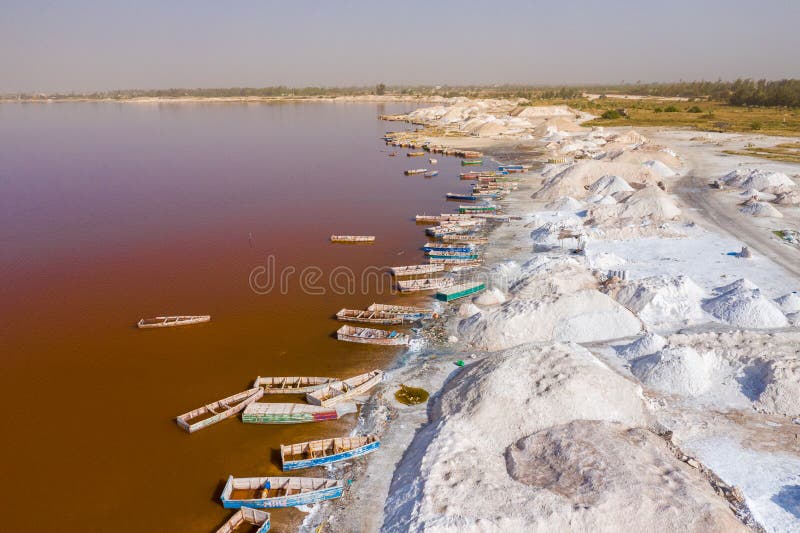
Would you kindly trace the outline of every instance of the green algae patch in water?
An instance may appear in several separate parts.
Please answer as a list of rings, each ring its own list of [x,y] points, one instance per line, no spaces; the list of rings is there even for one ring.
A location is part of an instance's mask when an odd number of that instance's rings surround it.
[[[415,387],[411,387],[401,384],[399,389],[395,394],[395,399],[399,402],[405,405],[415,405],[423,403],[427,401],[429,397],[429,393],[424,389]]]

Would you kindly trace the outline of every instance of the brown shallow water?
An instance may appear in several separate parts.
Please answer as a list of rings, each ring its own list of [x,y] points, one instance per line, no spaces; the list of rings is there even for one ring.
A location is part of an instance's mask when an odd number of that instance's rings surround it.
[[[325,279],[337,265],[359,272],[368,267],[422,262],[423,230],[411,220],[416,212],[438,213],[456,206],[443,200],[444,192],[467,190],[458,160],[439,156],[439,177],[402,176],[402,169],[427,166],[427,158],[388,157],[380,134],[406,125],[377,121],[376,114],[402,112],[405,107],[364,104],[78,104],[0,104],[0,380],[5,416],[1,440],[3,531],[212,531],[230,515],[217,501],[226,476],[278,475],[278,444],[346,434],[354,427],[355,414],[334,422],[285,426],[244,425],[236,417],[189,436],[176,426],[174,416],[249,387],[257,375],[312,375],[342,377],[389,364],[401,350],[338,342],[331,336],[339,325],[331,316],[340,308],[396,299],[413,304],[419,300],[381,295],[374,281],[350,294],[334,294]],[[277,270],[294,265],[286,293],[256,294],[249,285],[250,272],[273,256]],[[140,317],[162,314],[212,314],[210,324],[143,332],[134,327]],[[299,288],[300,270],[318,265],[325,294],[308,294]],[[377,235],[374,246],[329,245],[330,233]],[[296,510],[273,512],[273,531],[288,531],[303,515]]]

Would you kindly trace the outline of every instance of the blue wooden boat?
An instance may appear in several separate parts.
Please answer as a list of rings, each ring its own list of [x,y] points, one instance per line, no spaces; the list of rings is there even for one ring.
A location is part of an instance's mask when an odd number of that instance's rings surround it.
[[[431,177],[437,176],[439,173],[439,171],[437,170],[432,170],[434,171],[429,171],[424,173],[424,177],[428,178]]]
[[[466,253],[473,252],[475,246],[468,244],[461,244],[463,243],[454,244],[428,243],[423,246],[423,250],[427,252],[429,251],[450,252],[462,252]]]
[[[344,482],[340,480],[321,478],[297,477],[263,477],[235,478],[230,475],[220,497],[224,508],[276,508],[293,507],[312,504],[342,496],[344,489]]]
[[[379,449],[380,443],[376,435],[367,435],[358,437],[351,437],[331,438],[281,446],[282,470],[288,471],[325,465],[365,455]]]
[[[438,314],[429,309],[421,307],[405,306],[373,303],[366,309],[370,311],[383,311],[401,316],[406,320],[414,321],[418,320],[438,318]]]
[[[270,528],[270,514],[265,511],[245,507],[236,511],[226,523],[218,529],[216,533],[234,533],[241,530],[240,527],[244,524],[248,524],[256,528],[254,533],[267,533]]]
[[[446,198],[450,200],[456,200],[475,201],[478,199],[476,196],[469,194],[446,193]]]
[[[460,253],[436,252],[426,252],[430,260],[431,259],[447,259],[470,260],[474,260],[479,258],[477,253],[464,254]]]

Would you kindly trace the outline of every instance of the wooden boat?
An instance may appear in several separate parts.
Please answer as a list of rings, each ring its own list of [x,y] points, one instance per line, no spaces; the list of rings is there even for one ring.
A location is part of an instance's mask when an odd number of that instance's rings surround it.
[[[265,394],[304,394],[319,389],[336,380],[335,378],[325,377],[264,377],[258,376],[253,383],[253,387],[262,387]]]
[[[419,279],[398,281],[398,287],[401,292],[413,292],[435,290],[451,286],[456,282],[451,278],[425,278]]]
[[[330,420],[335,420],[339,418],[339,412],[335,409],[296,403],[260,403],[256,402],[247,406],[242,415],[243,423],[260,424],[288,424],[318,422]]]
[[[179,426],[190,433],[194,432],[214,424],[222,420],[229,418],[242,411],[245,407],[261,398],[264,393],[262,389],[258,387],[254,387],[245,391],[238,393],[189,412],[179,415],[176,419]]]
[[[463,166],[476,165],[481,165],[483,164],[483,160],[479,159],[465,159],[461,161],[461,165]]]
[[[459,175],[461,180],[477,180],[479,176],[479,172],[464,172]]]
[[[469,260],[478,259],[479,257],[478,253],[474,252],[470,252],[464,253],[465,252],[445,251],[427,251],[426,254],[430,259],[458,259]]]
[[[376,435],[371,434],[367,436],[331,438],[280,446],[283,472],[325,465],[366,455],[377,450],[381,445]]]
[[[377,237],[374,236],[366,236],[344,235],[331,235],[330,240],[335,243],[373,243]]]
[[[143,318],[138,321],[137,327],[141,329],[156,328],[160,328],[180,326],[209,322],[211,318],[210,315],[198,315],[196,316],[161,316],[149,318]]]
[[[336,316],[338,320],[343,321],[362,323],[367,323],[387,325],[400,325],[407,321],[403,317],[389,313],[378,311],[355,310],[344,308],[337,312]]]
[[[470,259],[463,257],[453,257],[441,258],[431,257],[429,259],[430,263],[435,264],[441,264],[446,267],[451,266],[464,266],[466,265],[475,266],[484,262],[480,259]]]
[[[394,331],[358,327],[347,325],[343,325],[337,332],[337,339],[343,341],[369,344],[386,345],[405,345],[409,344],[410,338],[408,335]]]
[[[429,163],[433,165],[438,163],[438,160],[434,158],[430,158],[429,161]]]
[[[444,226],[440,225],[432,227],[426,229],[426,234],[435,237],[440,237],[444,235],[453,234],[464,234],[469,232],[471,228],[462,226],[450,225]]]
[[[344,490],[344,481],[322,478],[296,477],[265,477],[235,478],[230,475],[222,492],[221,499],[224,508],[276,508],[293,507],[312,504],[340,497]]]
[[[446,198],[449,200],[457,200],[472,201],[476,201],[477,197],[473,195],[467,194],[450,193],[446,193]]]
[[[247,507],[241,507],[223,526],[218,529],[216,533],[234,533],[244,530],[239,528],[245,524],[249,524],[254,529],[254,533],[267,533],[270,529],[270,515],[268,512]]]
[[[433,171],[429,171],[424,173],[424,177],[428,178],[429,177],[433,177],[438,175],[439,173],[438,169]]]
[[[306,394],[306,401],[312,405],[318,405],[324,407],[331,407],[337,403],[351,399],[355,397],[363,395],[383,380],[384,374],[382,370],[376,370],[344,380],[334,382],[319,390]]]
[[[531,167],[524,165],[505,165],[497,167],[499,171],[504,171],[508,173],[519,173],[528,171]]]
[[[468,253],[474,251],[474,246],[465,243],[459,244],[448,244],[428,243],[423,246],[423,250],[427,252],[431,251],[442,252],[457,252]]]
[[[441,262],[448,270],[452,272],[475,268],[483,264],[483,260],[480,259],[476,260],[436,260]]]
[[[472,206],[464,205],[459,205],[459,213],[483,213],[488,212],[492,213],[497,210],[497,206],[493,205],[476,205]]]
[[[406,154],[408,158],[409,157],[417,157],[426,155],[426,152],[422,151],[420,152],[409,152]]]
[[[425,168],[420,168],[422,169],[412,169],[404,171],[405,175],[408,175],[422,174],[429,171]]]
[[[370,311],[382,311],[402,316],[408,320],[420,320],[425,319],[438,318],[438,314],[427,308],[410,306],[402,306],[398,305],[373,303],[366,309]]]
[[[485,283],[474,282],[470,283],[462,284],[443,289],[438,292],[435,297],[439,300],[447,302],[461,298],[483,291],[486,287]]]
[[[458,242],[468,243],[474,245],[480,245],[489,243],[489,239],[485,237],[479,237],[471,235],[442,235],[442,241],[446,243],[460,243]]]
[[[478,151],[462,151],[457,155],[460,155],[466,158],[481,158],[483,155],[483,153]]]
[[[422,264],[418,265],[402,266],[395,267],[391,267],[391,272],[395,277],[416,275],[433,273],[442,271],[443,269],[434,265],[426,264]]]

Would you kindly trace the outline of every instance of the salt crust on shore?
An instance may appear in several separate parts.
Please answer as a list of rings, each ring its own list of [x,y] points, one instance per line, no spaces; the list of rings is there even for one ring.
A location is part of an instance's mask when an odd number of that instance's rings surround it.
[[[435,532],[576,531],[746,531],[698,471],[677,460],[661,439],[645,429],[650,419],[639,387],[610,370],[581,346],[556,344],[549,346],[528,345],[492,355],[464,371],[457,380],[452,380],[430,409],[431,421],[416,437],[396,469],[385,511],[384,532],[422,531]],[[502,406],[503,417],[498,417],[498,406]]]

